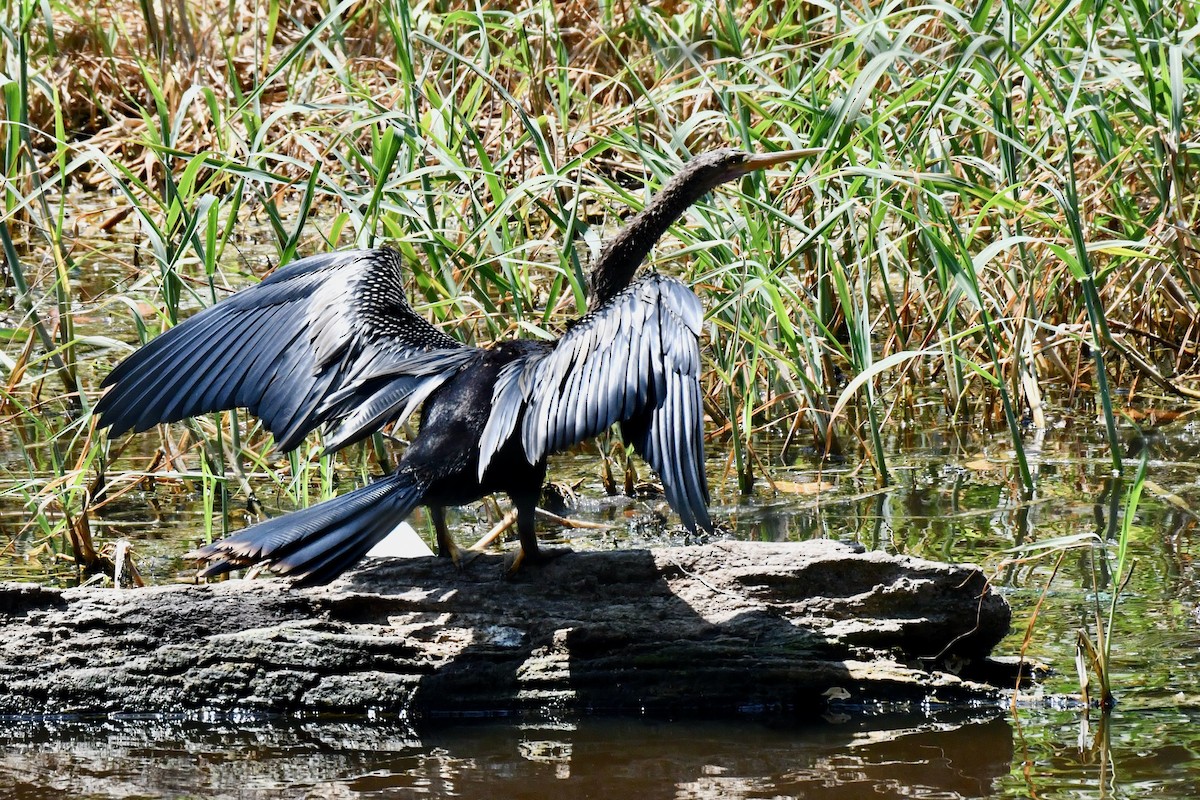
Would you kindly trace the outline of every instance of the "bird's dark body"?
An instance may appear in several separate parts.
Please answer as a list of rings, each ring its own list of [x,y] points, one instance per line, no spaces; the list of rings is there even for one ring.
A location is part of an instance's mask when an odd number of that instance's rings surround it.
[[[536,504],[546,475],[546,459],[542,458],[530,465],[518,440],[512,437],[493,457],[480,478],[479,473],[480,441],[488,419],[497,378],[501,369],[523,355],[549,351],[550,345],[525,339],[499,343],[483,351],[478,362],[469,368],[463,369],[427,399],[422,411],[419,432],[404,454],[401,463],[429,479],[425,496],[428,506],[462,506],[497,492],[508,494],[515,504]]]
[[[747,172],[807,154],[800,151],[760,156],[722,149],[694,158],[608,243],[592,268],[589,310],[556,341],[506,341],[484,348],[467,347],[421,318],[405,299],[400,256],[387,249],[338,252],[304,258],[164,333],[114,368],[95,411],[113,435],[208,412],[244,407],[259,417],[284,451],[296,447],[310,431],[325,428],[327,449],[339,449],[421,409],[419,431],[389,476],[323,503],[257,524],[195,551],[209,563],[199,574],[213,575],[262,562],[307,584],[329,582],[357,562],[419,504],[430,507],[441,556],[456,551],[445,527],[444,508],[503,492],[513,500],[524,558],[536,560],[535,508],[546,473],[548,456],[620,424],[626,440],[660,475],[667,499],[688,529],[709,528],[703,447],[703,400],[699,382],[702,309],[696,296],[679,281],[651,273],[634,281],[639,266],[669,225],[704,193]]]

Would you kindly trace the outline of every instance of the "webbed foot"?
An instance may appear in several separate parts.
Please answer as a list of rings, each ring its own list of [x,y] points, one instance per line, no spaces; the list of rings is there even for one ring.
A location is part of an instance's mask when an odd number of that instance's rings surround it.
[[[506,568],[505,573],[508,577],[515,576],[519,570],[526,566],[534,567],[543,565],[573,552],[570,548],[563,547],[549,548],[538,548],[530,552],[522,547],[508,553],[505,557]]]

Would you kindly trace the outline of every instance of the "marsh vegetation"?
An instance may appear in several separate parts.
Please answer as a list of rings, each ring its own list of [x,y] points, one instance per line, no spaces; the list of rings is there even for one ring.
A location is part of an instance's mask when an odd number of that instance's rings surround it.
[[[1040,645],[1042,654],[1064,655],[1083,624],[1101,665],[1121,628],[1120,591],[1133,609],[1161,588],[1169,641],[1189,624],[1197,596],[1188,547],[1195,528],[1190,417],[1200,396],[1200,279],[1196,270],[1200,5],[1193,1],[902,3],[502,3],[404,2],[135,4],[13,0],[2,13],[4,297],[0,309],[3,451],[0,475],[0,567],[7,576],[70,582],[119,560],[116,542],[129,537],[142,571],[169,581],[179,565],[157,568],[155,538],[186,510],[192,542],[239,527],[260,507],[296,507],[383,472],[395,457],[391,435],[325,458],[316,439],[281,457],[253,418],[230,413],[109,442],[90,417],[100,379],[132,346],[299,256],[338,247],[388,245],[404,254],[417,309],[466,343],[555,334],[585,307],[583,275],[606,237],[692,154],[725,144],[755,150],[823,145],[826,153],[797,172],[771,171],[715,193],[683,219],[653,252],[651,267],[684,277],[705,302],[705,397],[715,514],[737,536],[776,536],[779,505],[801,503],[780,536],[828,535],[990,565],[1027,617],[1071,641]],[[560,466],[585,497],[623,489],[624,450],[614,438],[567,457]],[[621,521],[618,544],[668,535]],[[1045,588],[1074,590],[1068,613]],[[1116,671],[1136,680],[1137,666],[1117,657]],[[487,505],[466,515],[497,519],[503,510]]]

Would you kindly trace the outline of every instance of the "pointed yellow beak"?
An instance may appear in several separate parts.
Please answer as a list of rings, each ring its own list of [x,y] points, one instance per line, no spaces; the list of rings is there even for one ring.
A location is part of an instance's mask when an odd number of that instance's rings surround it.
[[[750,154],[740,166],[739,172],[743,173],[764,169],[783,163],[794,161],[808,157],[819,156],[825,152],[825,148],[819,147],[814,147],[766,153]]]

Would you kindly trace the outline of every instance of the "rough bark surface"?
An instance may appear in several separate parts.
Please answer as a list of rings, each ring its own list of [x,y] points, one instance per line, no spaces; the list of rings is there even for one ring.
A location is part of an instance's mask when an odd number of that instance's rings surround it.
[[[297,591],[282,581],[243,581],[124,590],[90,588],[59,590],[21,584],[0,584],[0,714],[224,711],[364,713],[373,709],[411,714],[622,711],[713,714],[759,708],[821,714],[831,701],[851,704],[934,698],[951,702],[985,699],[994,690],[965,678],[990,663],[985,657],[1009,628],[1010,610],[977,569],[859,550],[833,541],[782,544],[733,542],[656,550],[571,553],[507,579],[500,556],[483,555],[460,572],[436,558],[374,561],[329,587]]]

